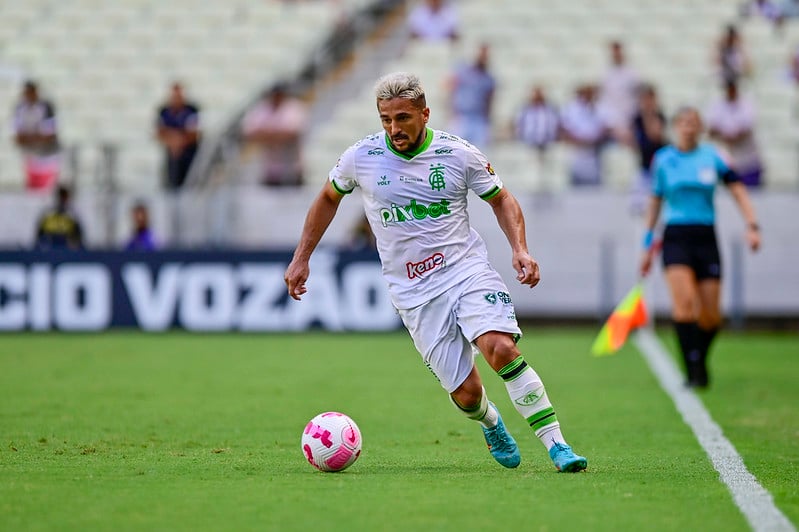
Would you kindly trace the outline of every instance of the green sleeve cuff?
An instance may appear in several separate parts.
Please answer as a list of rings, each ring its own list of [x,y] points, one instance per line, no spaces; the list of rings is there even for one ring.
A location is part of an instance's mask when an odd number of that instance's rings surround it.
[[[335,180],[331,180],[330,182],[335,190],[339,193],[339,194],[344,195],[350,194],[353,190],[345,190],[340,187],[336,182]]]
[[[501,187],[497,186],[496,186],[484,194],[480,195],[479,197],[484,200],[489,200],[494,197],[501,191]]]

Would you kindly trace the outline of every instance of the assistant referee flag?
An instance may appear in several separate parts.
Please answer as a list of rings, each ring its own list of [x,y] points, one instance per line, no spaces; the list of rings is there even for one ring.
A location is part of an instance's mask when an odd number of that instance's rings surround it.
[[[596,356],[600,356],[612,354],[622,347],[631,331],[646,324],[648,319],[645,303],[643,297],[643,289],[641,283],[637,283],[632,289],[616,307],[600,331],[591,348],[592,353]]]

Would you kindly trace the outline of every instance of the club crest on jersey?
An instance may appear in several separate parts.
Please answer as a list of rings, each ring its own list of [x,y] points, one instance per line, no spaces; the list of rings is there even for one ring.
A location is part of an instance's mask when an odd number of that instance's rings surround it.
[[[407,275],[410,280],[418,277],[422,277],[426,273],[441,268],[445,267],[445,255],[439,252],[437,252],[432,255],[418,262],[414,262],[410,261],[406,263]]]
[[[439,163],[440,164],[431,164],[429,178],[429,182],[433,191],[439,191],[444,189],[446,185],[444,178],[444,165]]]
[[[489,174],[493,176],[494,175],[496,175],[494,170],[490,162],[489,161],[486,165],[486,169]]]
[[[413,198],[407,206],[402,206],[392,203],[391,208],[380,208],[379,213],[383,227],[387,227],[389,223],[403,222],[411,220],[422,220],[429,217],[434,218],[451,214],[451,212],[448,207],[450,203],[448,200],[442,200],[426,205],[417,201]]]

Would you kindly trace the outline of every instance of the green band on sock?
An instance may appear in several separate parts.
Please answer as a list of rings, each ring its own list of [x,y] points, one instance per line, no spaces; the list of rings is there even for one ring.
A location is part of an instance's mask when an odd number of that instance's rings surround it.
[[[473,407],[465,407],[462,405],[453,400],[453,402],[457,408],[461,410],[466,413],[472,413],[480,410],[482,406],[482,402],[479,403]]]
[[[472,407],[465,407],[461,405],[450,395],[449,398],[453,405],[466,415],[467,418],[479,421],[483,420],[488,412],[489,404],[484,391],[480,402],[476,405]]]
[[[522,355],[519,355],[518,357],[498,371],[498,375],[506,382],[512,381],[522,374],[527,365]]]
[[[545,426],[554,423],[558,421],[553,407],[549,407],[535,413],[527,418],[527,421],[533,430],[536,431]]]

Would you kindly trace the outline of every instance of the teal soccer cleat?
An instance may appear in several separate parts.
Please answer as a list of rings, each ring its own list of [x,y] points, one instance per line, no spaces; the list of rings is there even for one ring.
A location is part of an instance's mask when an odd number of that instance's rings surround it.
[[[587,468],[587,458],[575,454],[569,445],[562,443],[557,443],[549,450],[549,454],[559,472],[578,472]]]
[[[503,466],[509,468],[515,468],[520,464],[521,456],[514,438],[507,432],[501,416],[497,410],[498,416],[498,421],[496,426],[490,429],[482,428],[490,452],[494,459]],[[492,402],[491,406],[495,408]]]

